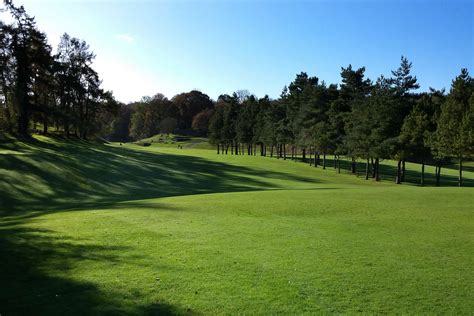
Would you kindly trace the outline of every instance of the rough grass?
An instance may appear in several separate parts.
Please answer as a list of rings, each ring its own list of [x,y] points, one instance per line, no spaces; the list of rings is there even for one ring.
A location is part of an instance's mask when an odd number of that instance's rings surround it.
[[[378,183],[351,175],[346,171],[339,175],[331,168],[324,170],[301,163],[259,157],[215,155],[214,151],[158,145],[143,147],[135,145],[100,145],[38,137],[24,142],[4,141],[0,146],[0,314],[142,314],[327,313],[404,313],[471,314],[474,308],[472,267],[474,263],[474,188],[418,187],[418,165],[407,164],[410,184],[393,185],[394,164],[384,160],[384,181]],[[443,184],[455,185],[456,169],[445,169]],[[474,174],[469,170],[465,172],[467,185],[473,184]]]

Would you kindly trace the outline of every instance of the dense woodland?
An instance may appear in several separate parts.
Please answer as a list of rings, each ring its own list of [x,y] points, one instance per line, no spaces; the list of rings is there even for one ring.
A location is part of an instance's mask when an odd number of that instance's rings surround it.
[[[116,115],[119,107],[111,93],[100,88],[101,82],[97,72],[91,67],[95,56],[90,50],[86,42],[65,34],[61,38],[57,51],[54,55],[45,34],[38,30],[34,18],[28,15],[22,7],[15,7],[11,0],[4,0],[4,6],[6,11],[11,14],[14,22],[10,24],[0,21],[0,125],[1,129],[24,136],[34,130],[40,130],[45,134],[52,128],[69,136],[74,135],[81,138],[86,138],[90,135],[96,135],[110,128],[110,123]]]
[[[216,101],[198,90],[179,94],[170,99],[161,94],[128,104],[121,104],[115,101],[112,94],[101,89],[99,76],[92,68],[94,56],[86,42],[64,34],[54,55],[45,35],[37,29],[34,19],[28,15],[22,7],[15,7],[10,0],[4,0],[5,7],[15,20],[11,25],[0,21],[0,129],[24,136],[31,132],[58,133],[83,138],[102,136],[110,140],[123,141],[143,139],[159,133],[173,133],[208,136],[211,143],[216,145],[218,154],[243,154],[269,156],[285,159],[299,157],[313,165],[326,168],[326,155],[335,155],[336,167],[340,170],[339,158],[348,157],[352,162],[351,171],[355,173],[356,161],[361,159],[366,162],[365,176],[379,180],[379,164],[382,159],[395,159],[398,163],[396,183],[403,182],[405,161],[421,163],[423,186],[424,164],[436,164],[436,179],[438,186],[442,166],[453,161],[459,163],[459,185],[462,186],[462,162],[474,158],[474,82],[465,68],[453,81],[449,92],[430,88],[428,92],[418,92],[417,78],[411,72],[412,64],[403,56],[400,66],[387,77],[382,75],[374,81],[365,76],[365,67],[354,68],[350,65],[341,69],[341,84],[327,84],[319,79],[302,72],[284,89],[278,99],[260,98],[241,90],[229,95],[220,95]]]

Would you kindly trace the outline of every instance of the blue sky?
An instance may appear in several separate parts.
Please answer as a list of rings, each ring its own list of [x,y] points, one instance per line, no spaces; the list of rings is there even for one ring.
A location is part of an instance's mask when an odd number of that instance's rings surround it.
[[[87,41],[97,56],[94,66],[101,76],[104,88],[113,90],[118,100],[127,102],[160,92],[169,97],[181,92],[198,89],[215,99],[220,94],[245,88],[258,96],[268,95],[277,98],[283,87],[294,79],[296,73],[305,71],[329,83],[339,83],[340,68],[349,64],[357,67],[365,66],[369,77],[374,80],[381,74],[389,75],[399,64],[401,54],[413,61],[413,70],[421,85],[421,89],[449,87],[452,79],[465,67],[472,71],[474,60],[474,1],[422,1],[418,0],[368,1],[343,0],[328,1],[236,1],[201,0],[185,1],[64,1],[18,0],[14,2],[24,5],[28,12],[36,17],[39,28],[47,33],[51,44],[55,47],[64,32]]]

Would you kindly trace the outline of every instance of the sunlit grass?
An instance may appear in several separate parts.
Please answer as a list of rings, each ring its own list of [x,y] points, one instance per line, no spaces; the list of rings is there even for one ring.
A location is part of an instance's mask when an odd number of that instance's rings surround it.
[[[268,313],[415,313],[470,314],[474,308],[472,293],[474,256],[473,231],[474,195],[471,188],[441,187],[417,187],[416,183],[396,185],[388,178],[380,183],[351,175],[346,169],[339,175],[331,166],[324,170],[301,163],[260,157],[215,155],[215,151],[157,145],[143,147],[131,144],[89,145],[45,138],[35,142],[2,146],[8,152],[0,156],[1,193],[0,244],[0,313],[4,314],[177,313]],[[457,171],[448,169],[445,180],[454,185]],[[392,162],[384,161],[386,173],[394,172]],[[466,170],[467,185],[472,183],[473,173]],[[406,164],[409,171],[420,169],[416,164]]]

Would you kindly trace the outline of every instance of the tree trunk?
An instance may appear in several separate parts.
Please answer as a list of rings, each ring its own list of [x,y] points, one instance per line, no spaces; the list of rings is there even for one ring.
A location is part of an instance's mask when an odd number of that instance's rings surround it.
[[[11,118],[12,116],[10,112],[10,108],[7,106],[6,105],[5,113],[7,124],[7,131],[10,133],[14,132],[13,131],[13,127],[14,123],[13,123]],[[7,98],[5,95],[5,103],[7,99]]]
[[[221,145],[217,144],[217,154],[221,153],[220,152],[220,146]]]
[[[269,147],[271,147],[270,150],[270,156],[272,159],[274,150],[274,145],[273,144]]]
[[[302,151],[302,162],[306,162],[306,148],[303,148]]]
[[[338,172],[340,175],[341,172],[340,161],[340,157],[341,156],[337,155],[337,166]]]
[[[424,186],[424,179],[425,167],[425,163],[423,160],[422,164],[421,173],[421,183],[420,181],[421,186]]]
[[[356,169],[356,162],[354,157],[352,157],[351,164],[351,172],[352,174],[356,174],[357,170]]]
[[[435,170],[436,176],[436,186],[439,187],[440,185],[440,180],[441,166],[439,162],[436,167],[436,172]]]
[[[45,118],[43,122],[43,135],[46,135],[48,131],[48,124],[46,118]]]
[[[401,184],[401,159],[399,159],[397,165],[397,171],[396,180],[396,184]]]
[[[14,95],[15,95],[15,100],[17,104],[17,114],[18,134],[25,136],[28,134],[29,115],[29,109],[30,105],[28,101],[28,91],[29,74],[28,67],[30,67],[29,62],[27,55],[27,51],[23,46],[18,49],[14,49],[14,56],[16,60],[16,75]]]
[[[459,173],[458,186],[461,187],[462,185],[463,180],[462,177],[462,156],[460,156],[459,159]]]
[[[366,160],[366,172],[365,179],[368,180],[369,178],[370,161],[370,160],[368,157]]]
[[[323,152],[323,168],[325,171],[326,167],[326,154],[327,153]]]
[[[333,161],[334,169],[337,169],[337,163],[336,156],[334,153],[333,157]]]
[[[287,157],[286,156],[286,144],[281,145],[283,146],[284,159],[285,161]]]
[[[229,146],[227,143],[225,150],[225,153],[227,156],[228,152]]]
[[[404,182],[405,180],[405,157],[402,161],[402,169],[401,178],[401,182]]]
[[[375,164],[375,160],[372,158],[371,157],[371,162],[372,172],[371,177],[374,178],[375,178],[376,168]]]
[[[380,181],[380,172],[379,167],[380,169],[380,163],[379,158],[376,158],[375,161],[375,179],[376,181]]]
[[[8,88],[6,84],[3,84],[2,86],[2,90],[4,97],[5,116],[7,125],[7,128],[8,132],[12,133],[13,129],[13,124],[11,120],[10,105],[8,98],[8,94],[7,90]],[[2,72],[1,82],[3,82],[5,83],[6,81]]]
[[[312,151],[310,146],[309,151],[309,165],[312,166]]]

